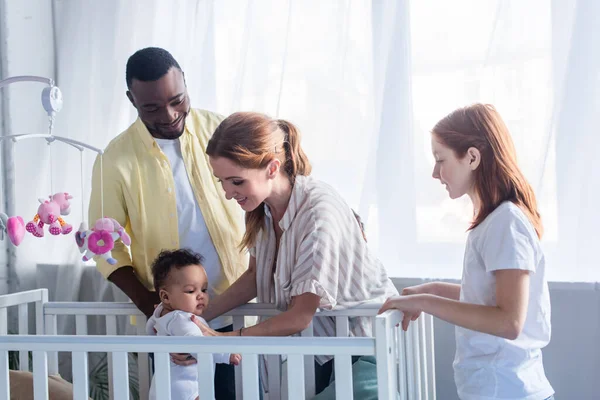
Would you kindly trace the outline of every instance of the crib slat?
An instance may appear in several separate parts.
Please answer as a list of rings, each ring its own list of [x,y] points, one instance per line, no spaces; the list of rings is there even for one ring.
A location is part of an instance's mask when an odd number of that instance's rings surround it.
[[[416,377],[415,370],[415,361],[413,357],[414,352],[412,347],[414,346],[412,337],[413,335],[412,322],[405,334],[405,350],[407,374],[407,390],[409,399],[414,399],[415,393],[415,381]]]
[[[242,400],[242,372],[241,365],[237,365],[239,366],[234,366],[235,382],[236,397],[240,400]],[[245,326],[245,321],[244,316],[233,316],[233,330],[236,331]]]
[[[199,353],[195,355],[197,362],[198,376],[199,400],[213,400],[215,395],[214,394],[214,362],[212,354],[208,353]]]
[[[389,318],[375,318],[376,353],[377,363],[377,373],[378,399],[391,399],[395,398],[396,387],[396,383],[394,378],[395,374],[395,364],[394,355],[392,349],[392,329]]]
[[[268,382],[268,386],[269,398],[276,399],[280,399],[283,397],[281,391],[282,390],[281,385],[282,376],[281,359],[280,355],[267,355],[263,357],[265,357],[267,365]]]
[[[316,392],[315,378],[314,355],[305,355],[305,378],[306,394],[308,398],[314,397]],[[312,320],[310,324],[306,329],[301,332],[301,337],[313,337],[314,329]]]
[[[7,315],[7,308],[0,308],[0,335],[6,335],[7,333],[8,320]]]
[[[34,351],[33,356],[34,400],[44,400],[48,399],[48,364],[47,355],[45,351]]]
[[[243,360],[242,361],[243,399],[246,400],[259,400],[259,388],[258,365],[258,354],[243,354],[242,356]]]
[[[420,326],[417,320],[417,323],[412,323],[411,326],[412,330],[411,333],[412,349],[412,353],[410,356],[414,361],[415,386],[414,397],[415,400],[422,400],[421,383],[422,383],[421,366],[421,362],[419,350]]]
[[[113,394],[115,400],[129,400],[128,358],[128,352],[112,352],[112,369],[113,387],[114,391]]]
[[[150,385],[150,365],[148,353],[138,353],[138,374],[139,388],[140,398],[145,400],[148,396]],[[145,316],[136,316],[136,330],[138,335],[146,335],[145,329],[147,320]]]
[[[27,335],[29,333],[28,320],[28,304],[19,304],[18,307],[18,330],[19,334],[23,335]],[[19,351],[19,370],[24,371],[29,371],[29,356],[28,351]]]
[[[44,331],[46,335],[57,335],[57,315],[45,315],[45,326]],[[58,368],[58,352],[54,351],[49,351],[47,355],[48,357],[48,370],[49,374],[53,375],[59,373]]]
[[[73,395],[74,399],[84,399],[89,398],[88,383],[88,357],[87,352],[72,352],[72,365],[73,387]]]
[[[427,342],[425,322],[425,316],[423,315],[416,321],[418,324],[418,358],[420,366],[420,391],[422,400],[429,400],[428,389],[428,375],[426,355],[426,344]]]
[[[335,356],[334,366],[335,370],[335,379],[336,399],[344,399],[353,400],[353,387],[352,366],[351,355],[344,354]]]
[[[336,324],[336,336],[339,337],[348,337],[349,335],[349,318],[346,316],[339,316],[335,318]]]
[[[427,380],[428,395],[430,400],[436,400],[435,373],[435,362],[434,339],[434,321],[432,315],[427,314],[422,316],[425,320],[426,341],[426,345],[425,360],[426,360],[428,375],[427,373],[428,381]]]
[[[306,396],[305,393],[304,370],[304,356],[300,354],[291,354],[287,356],[287,370],[288,396],[288,400],[305,400]]]
[[[36,323],[36,335],[43,335],[45,327],[44,320],[44,307],[48,300],[48,294],[47,289],[41,289],[41,300],[35,303]]]
[[[169,353],[159,352],[161,353],[154,353],[155,380],[154,381],[156,392],[156,399],[161,399],[170,400],[171,398],[171,387],[170,364],[170,357]],[[173,400],[177,400],[177,399],[171,399]],[[202,388],[203,390],[206,388]]]
[[[114,388],[112,374],[112,353],[108,352],[107,354],[108,376],[108,387],[110,396],[109,397],[110,400],[113,400]],[[117,321],[115,315],[107,315],[105,320],[106,328],[106,335],[117,335]]]
[[[87,323],[87,315],[77,315],[75,316],[76,328],[76,334],[79,335],[86,335],[88,334]]]
[[[407,361],[408,363],[406,352],[406,336],[404,331],[400,328],[395,328],[397,339],[398,368],[398,387],[400,395],[400,400],[407,400],[408,389],[407,386]]]
[[[0,353],[0,400],[10,400],[9,374],[9,362],[8,351],[2,350]]]

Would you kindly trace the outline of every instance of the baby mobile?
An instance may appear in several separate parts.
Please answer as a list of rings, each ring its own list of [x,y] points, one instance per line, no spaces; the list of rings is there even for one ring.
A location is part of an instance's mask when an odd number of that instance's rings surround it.
[[[116,241],[120,239],[125,245],[131,245],[131,239],[122,226],[112,218],[104,216],[103,179],[103,150],[78,141],[63,137],[53,135],[54,116],[62,107],[62,95],[59,89],[51,79],[34,76],[17,76],[0,81],[0,88],[12,83],[25,81],[46,83],[48,86],[43,89],[41,98],[43,106],[49,116],[49,128],[47,134],[19,134],[0,137],[0,143],[5,139],[11,139],[13,143],[30,138],[43,138],[48,142],[50,153],[50,191],[53,192],[52,171],[52,142],[57,141],[63,142],[80,150],[81,184],[81,194],[84,190],[83,177],[83,152],[85,148],[100,154],[101,208],[101,217],[89,229],[85,221],[83,195],[81,207],[82,217],[79,229],[74,235],[79,250],[83,255],[82,260],[86,261],[97,255],[114,265],[117,261],[111,255]],[[74,197],[66,192],[58,192],[39,199],[40,204],[34,217],[26,224],[21,216],[10,216],[0,211],[0,240],[4,240],[5,234],[14,246],[19,246],[27,232],[38,238],[44,237],[46,225],[48,232],[52,235],[69,235],[74,228],[61,217],[70,214],[70,201]]]

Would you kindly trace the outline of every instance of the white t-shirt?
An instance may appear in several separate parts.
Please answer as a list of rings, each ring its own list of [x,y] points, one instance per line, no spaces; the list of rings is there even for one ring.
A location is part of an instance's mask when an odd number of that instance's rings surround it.
[[[503,202],[477,227],[470,232],[466,246],[460,296],[460,302],[496,306],[495,276],[494,271],[507,269],[530,270],[529,301],[527,313],[522,332],[516,340],[510,340],[456,326],[456,354],[454,363],[455,377],[459,397],[464,400],[510,399],[541,400],[553,395],[554,391],[544,373],[541,349],[549,343],[551,334],[549,293],[545,273],[545,260],[535,229],[522,210],[511,202]]]
[[[182,155],[179,138],[175,140],[165,139],[155,139],[157,143],[170,162],[175,185],[179,236],[180,247],[189,249],[200,254],[204,257],[203,265],[207,273],[209,286],[209,296],[215,297],[214,287],[210,283],[221,282],[224,278],[221,263],[218,255],[207,228],[205,221],[190,183]],[[217,317],[210,322],[210,328],[219,329],[232,324],[232,317]]]
[[[149,319],[146,326],[146,332],[148,335],[169,336],[203,336],[202,331],[191,319],[192,314],[187,312],[177,310],[169,312],[161,317],[160,315],[163,310],[162,302],[156,308],[153,314]],[[171,387],[171,399],[192,400],[196,399],[199,393],[198,384],[197,365],[181,366],[170,361]],[[213,362],[229,364],[230,354],[223,353],[213,354]],[[155,383],[153,377],[149,394],[149,399],[156,400]],[[206,323],[204,319],[197,316],[201,322]]]

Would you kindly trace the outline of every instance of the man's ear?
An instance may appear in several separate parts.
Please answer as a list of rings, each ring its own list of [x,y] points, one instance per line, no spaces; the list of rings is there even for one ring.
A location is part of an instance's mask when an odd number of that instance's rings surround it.
[[[134,107],[137,108],[132,94],[128,89],[126,92],[126,95],[129,100]]]
[[[477,169],[479,166],[481,162],[481,155],[480,151],[476,148],[474,147],[470,147],[467,151],[466,157],[468,158],[468,162],[470,167],[473,171]]]

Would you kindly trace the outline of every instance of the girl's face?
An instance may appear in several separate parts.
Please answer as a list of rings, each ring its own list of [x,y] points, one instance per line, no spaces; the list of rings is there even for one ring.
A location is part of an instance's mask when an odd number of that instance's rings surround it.
[[[232,199],[236,200],[242,209],[247,212],[252,211],[262,204],[267,199],[271,193],[273,178],[272,169],[278,166],[270,164],[266,168],[256,169],[250,169],[244,168],[227,158],[223,157],[214,157],[210,156],[209,161],[213,170],[213,174],[218,178],[221,183],[227,199]]]
[[[432,134],[431,142],[433,155],[435,159],[435,165],[433,170],[432,177],[439,180],[446,188],[451,199],[459,198],[466,194],[473,195],[474,183],[474,171],[477,167],[479,163],[479,153],[476,149],[470,148],[462,159],[457,157],[456,153],[437,139],[436,134]]]

